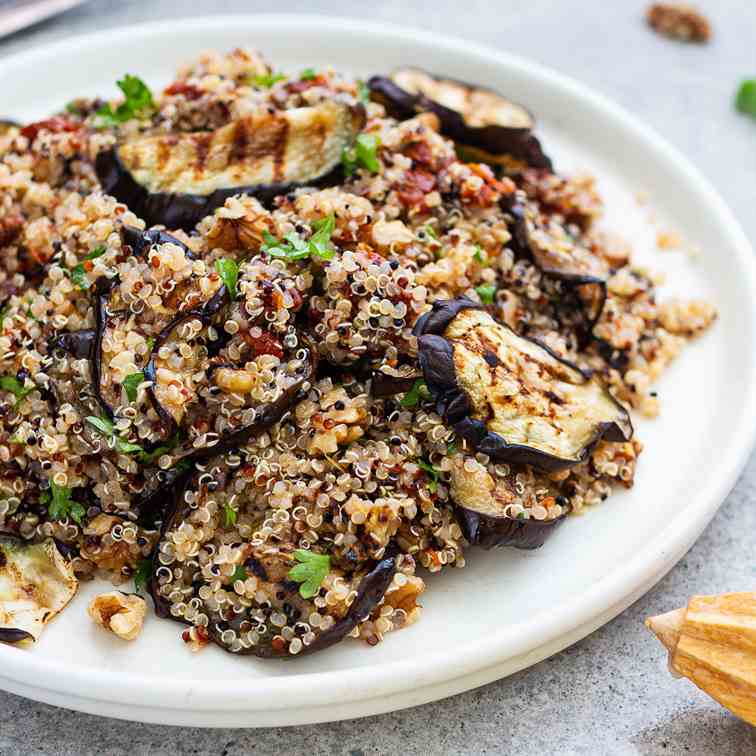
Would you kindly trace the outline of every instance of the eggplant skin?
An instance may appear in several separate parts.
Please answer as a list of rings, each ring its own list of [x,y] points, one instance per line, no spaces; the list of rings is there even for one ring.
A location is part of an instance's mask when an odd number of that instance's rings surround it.
[[[540,548],[566,518],[566,514],[552,520],[536,520],[532,518],[521,520],[505,517],[489,516],[458,505],[457,509],[461,528],[465,537],[471,545],[478,545],[485,549],[508,547],[529,550]]]
[[[442,133],[463,148],[468,146],[490,154],[495,162],[496,156],[507,154],[533,168],[553,171],[552,161],[543,151],[539,141],[531,132],[535,121],[525,109],[488,89],[452,79],[438,77],[427,72],[413,69],[398,69],[389,76],[377,75],[368,79],[368,86],[374,99],[383,104],[390,114],[400,119],[410,118],[421,112],[433,112],[439,119]],[[468,102],[477,95],[500,100],[502,110],[522,113],[509,123],[503,121],[484,123],[480,120],[473,126],[464,113],[443,103],[429,94],[430,90],[468,93],[468,97],[453,97],[459,100]],[[412,92],[399,82],[409,81],[411,76],[417,83]]]
[[[263,205],[272,206],[274,199],[300,187],[323,187],[337,185],[343,178],[341,159],[343,149],[351,145],[367,119],[364,106],[327,100],[311,107],[271,113],[265,110],[210,132],[189,133],[178,137],[143,137],[102,151],[96,156],[95,169],[103,190],[125,204],[149,224],[190,230],[203,218],[225,203],[229,197],[242,194],[256,197]]]
[[[477,304],[466,298],[434,302],[433,309],[418,320],[414,332],[418,339],[418,353],[426,384],[437,405],[438,412],[472,448],[499,461],[531,465],[547,472],[558,472],[585,461],[599,440],[629,441],[633,432],[629,414],[598,381],[538,342],[516,335],[506,326],[497,323]],[[494,366],[474,351],[490,338],[491,349],[507,349],[522,362],[509,362],[501,372],[496,364],[499,358],[495,352],[485,355],[494,358]],[[521,385],[525,368],[534,365],[538,371],[537,380],[550,386],[548,390]],[[510,438],[525,438],[528,443],[508,440],[493,428],[503,428]],[[448,337],[449,328],[459,326],[462,332],[455,337]],[[467,311],[478,311],[478,316],[465,317]],[[462,377],[467,389],[460,382],[460,365],[464,371]],[[471,322],[456,322],[460,315]],[[485,423],[474,414],[486,416]]]

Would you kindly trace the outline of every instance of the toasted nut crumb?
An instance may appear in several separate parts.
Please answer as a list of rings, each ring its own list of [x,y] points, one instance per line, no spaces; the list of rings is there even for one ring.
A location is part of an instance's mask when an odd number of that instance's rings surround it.
[[[141,631],[146,614],[146,602],[140,596],[113,591],[95,597],[89,604],[88,613],[95,622],[124,640],[134,640]]]
[[[706,17],[689,5],[672,3],[655,3],[649,7],[646,17],[649,24],[656,32],[669,38],[681,41],[704,43],[711,38],[711,27]]]

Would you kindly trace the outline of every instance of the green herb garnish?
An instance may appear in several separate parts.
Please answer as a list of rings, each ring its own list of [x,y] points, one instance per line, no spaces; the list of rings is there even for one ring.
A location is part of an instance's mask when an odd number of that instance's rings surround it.
[[[370,90],[364,81],[358,79],[356,83],[357,89],[357,94],[358,100],[365,104],[369,102],[370,96]]]
[[[215,264],[215,268],[222,280],[232,300],[237,299],[237,283],[239,266],[234,260],[227,258],[216,260]]]
[[[107,250],[105,246],[101,245],[93,249],[90,253],[86,255],[83,261],[70,270],[70,275],[71,279],[80,289],[85,290],[89,289],[90,284],[87,276],[87,272],[84,265],[84,261],[91,261],[105,254]]]
[[[133,576],[133,580],[135,592],[141,592],[151,576],[153,568],[153,563],[151,558],[144,558],[138,562],[136,569]]]
[[[150,354],[153,350],[155,343],[155,338],[151,336],[146,339],[146,343],[148,350]]]
[[[20,380],[14,376],[0,376],[0,389],[13,393],[16,398],[16,406],[37,387],[35,385],[27,389]]]
[[[136,399],[138,386],[146,380],[143,372],[142,371],[128,375],[123,381],[122,385],[127,395],[128,400],[133,403]]]
[[[482,248],[476,244],[475,246],[474,259],[478,262],[483,265],[487,264],[487,258],[484,254]]]
[[[60,486],[51,481],[49,490],[43,491],[40,497],[40,503],[47,505],[49,517],[54,520],[62,520],[69,517],[80,525],[82,520],[86,513],[85,509],[82,505],[71,498],[72,489]]]
[[[741,82],[740,86],[737,93],[735,104],[738,111],[742,113],[756,117],[756,79],[749,79]]]
[[[493,304],[495,294],[497,289],[495,285],[480,285],[474,288],[478,294],[482,303],[487,304]]]
[[[100,416],[87,416],[86,421],[108,438],[113,440],[114,447],[120,452],[126,454],[134,452],[143,452],[143,448],[139,445],[135,444],[124,439],[116,432],[114,425],[111,420],[106,417]]]
[[[419,467],[426,472],[431,479],[428,484],[428,488],[431,493],[436,493],[440,479],[440,472],[430,463],[423,459],[419,459],[415,461]]]
[[[224,502],[223,507],[224,527],[228,528],[236,524],[237,520],[237,511],[231,507],[231,506],[228,502]]]
[[[447,444],[447,454],[449,455],[453,455],[457,453],[459,449],[455,442],[451,442]]]
[[[146,465],[152,464],[165,454],[173,450],[179,442],[179,435],[177,431],[174,435],[163,444],[150,451],[142,451],[139,457],[139,461]]]
[[[404,408],[411,408],[416,406],[420,401],[428,396],[428,390],[424,380],[422,379],[417,379],[411,388],[400,401],[400,405]]]
[[[300,79],[304,81],[308,81],[317,78],[317,74],[314,68],[308,68],[303,70],[300,75]]]
[[[319,554],[306,550],[299,549],[294,552],[294,556],[299,563],[289,571],[288,577],[297,582],[301,583],[299,590],[300,595],[306,599],[313,597],[318,593],[321,584],[330,570],[330,556],[326,554]]]
[[[96,114],[102,126],[114,126],[125,122],[133,118],[142,118],[148,115],[153,110],[155,106],[151,91],[147,85],[138,77],[126,73],[122,80],[117,81],[117,85],[124,94],[125,99],[114,111],[111,105],[107,104],[98,110]]]
[[[438,236],[433,226],[427,223],[423,228],[424,233],[431,239],[438,242]]]
[[[4,322],[10,309],[10,304],[5,304],[0,311],[0,329],[4,329]]]
[[[248,576],[246,569],[241,565],[237,565],[230,579],[232,584],[238,580],[245,581]]]
[[[314,257],[325,260],[329,260],[335,255],[335,249],[331,243],[330,239],[335,227],[335,217],[331,214],[325,218],[313,221],[311,225],[314,232],[309,240],[305,241],[294,232],[289,232],[282,241],[274,237],[267,231],[263,232],[264,242],[260,250],[273,257],[281,258],[293,261]]]
[[[265,88],[270,88],[278,82],[287,78],[284,74],[280,73],[276,74],[271,73],[271,74],[258,75],[251,78],[251,83],[258,87]]]
[[[349,148],[345,148],[342,154],[342,165],[347,176],[352,176],[358,166],[363,167],[373,173],[378,173],[380,170],[380,163],[377,156],[377,152],[380,145],[380,140],[375,134],[361,134],[357,136],[354,146]]]

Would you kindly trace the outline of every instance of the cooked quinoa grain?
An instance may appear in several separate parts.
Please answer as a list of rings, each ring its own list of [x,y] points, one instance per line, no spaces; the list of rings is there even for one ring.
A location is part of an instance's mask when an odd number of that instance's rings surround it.
[[[353,636],[375,646],[390,632],[418,621],[427,574],[464,566],[470,545],[539,546],[553,526],[607,498],[615,485],[632,487],[642,443],[636,438],[591,437],[567,466],[542,466],[536,458],[512,459],[478,445],[461,420],[461,408],[447,406],[425,358],[423,324],[454,302],[481,309],[530,348],[604,391],[611,408],[619,401],[649,417],[660,411],[652,384],[688,341],[709,327],[717,315],[711,304],[695,301],[657,302],[655,274],[634,266],[628,242],[594,228],[602,206],[592,178],[559,176],[542,155],[529,167],[522,155],[467,163],[434,112],[399,119],[387,102],[366,101],[362,85],[327,68],[304,78],[279,77],[257,52],[237,49],[227,55],[209,54],[182,70],[150,107],[120,115],[119,104],[80,99],[65,113],[0,134],[0,530],[34,543],[54,537],[80,577],[105,577],[116,585],[146,581],[158,614],[186,624],[181,639],[194,651],[213,641],[232,653],[296,657]],[[155,137],[186,138],[199,162],[189,172],[169,154],[132,175],[106,176],[114,150]],[[330,173],[306,177],[290,144],[310,118],[338,131],[321,144],[344,144]],[[135,638],[143,618],[141,599],[115,592],[98,598],[89,611],[98,623],[135,611],[139,621],[113,632]],[[475,342],[494,377],[511,395],[521,389],[483,335]],[[201,153],[211,131],[219,142],[228,172],[219,177]],[[163,166],[184,189],[172,195],[143,191]],[[265,145],[248,147],[249,118],[265,124]],[[201,198],[208,212],[195,221],[198,185],[212,187]],[[164,223],[148,225],[139,210],[165,214]],[[560,399],[540,378],[544,402]],[[242,170],[246,184],[232,183]]]

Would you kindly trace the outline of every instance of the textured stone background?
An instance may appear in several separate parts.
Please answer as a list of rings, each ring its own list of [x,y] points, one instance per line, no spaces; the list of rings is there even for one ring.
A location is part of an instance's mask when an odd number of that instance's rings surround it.
[[[115,755],[285,753],[365,755],[386,753],[527,754],[756,754],[756,731],[729,715],[686,681],[669,677],[661,651],[642,626],[643,617],[684,604],[689,594],[754,589],[756,538],[756,455],[708,530],[682,561],[655,589],[609,624],[576,645],[522,673],[465,694],[413,709],[361,720],[289,729],[243,730],[196,730],[132,724],[57,709],[0,692],[0,754],[11,756],[46,754],[111,754]],[[226,12],[304,11],[338,15],[364,15],[371,20],[407,24],[469,38],[525,55],[579,79],[630,108],[688,155],[721,191],[752,237],[756,232],[756,122],[735,114],[730,103],[739,78],[755,75],[756,4],[751,0],[698,0],[714,24],[715,39],[705,48],[672,44],[648,32],[642,20],[645,0],[498,0],[437,1],[431,5],[395,0],[379,0],[357,5],[338,0],[310,4],[301,0],[280,0],[274,5],[256,0],[202,2],[100,0],[0,43],[0,56],[74,34],[146,20]]]

